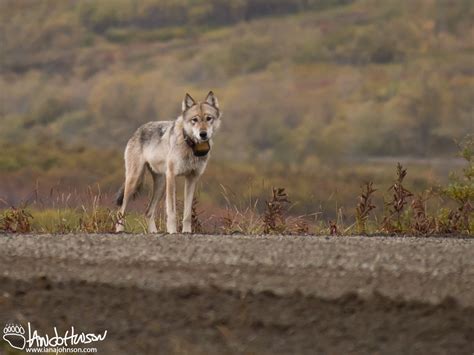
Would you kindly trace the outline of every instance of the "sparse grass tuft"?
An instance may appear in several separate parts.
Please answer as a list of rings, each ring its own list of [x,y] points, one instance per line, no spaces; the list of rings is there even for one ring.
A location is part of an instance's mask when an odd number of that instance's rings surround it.
[[[445,188],[441,189],[441,194],[456,202],[457,208],[450,210],[445,218],[440,223],[440,228],[443,233],[473,233],[474,207],[474,135],[468,135],[459,145],[460,152],[459,155],[466,161],[467,165],[463,170],[462,177],[451,173],[450,182]]]
[[[81,218],[79,222],[79,231],[86,233],[113,233],[115,230],[115,226],[118,220],[116,212],[109,209],[102,208],[95,206],[90,210],[85,209],[87,208],[83,208],[83,213]]]
[[[384,218],[382,224],[382,229],[389,233],[398,233],[403,231],[402,221],[401,219],[404,208],[408,203],[408,199],[414,195],[403,186],[403,181],[407,174],[407,170],[399,162],[397,165],[397,175],[396,180],[392,186],[388,190],[392,192],[392,199],[385,203],[387,214]]]
[[[359,201],[356,208],[356,222],[358,233],[365,234],[367,230],[367,220],[371,211],[376,208],[374,204],[373,206],[372,199],[372,195],[377,190],[373,188],[373,182],[366,182],[362,189],[362,193],[359,197]]]
[[[411,207],[413,211],[414,215],[410,225],[410,232],[416,235],[429,235],[434,234],[437,230],[436,225],[436,221],[434,217],[428,217],[426,210],[426,203],[429,198],[421,194],[417,194],[413,199],[411,203]]]
[[[329,220],[328,223],[328,227],[329,233],[331,236],[340,235],[340,232],[336,221],[332,220]]]
[[[461,206],[456,209],[452,210],[443,209],[440,214],[438,221],[438,226],[437,228],[439,232],[445,234],[460,233],[464,233],[471,234],[473,229],[469,222],[470,219],[472,219],[472,213],[473,211],[471,205],[467,204],[468,205]]]
[[[250,199],[246,206],[241,204],[238,197],[228,188],[220,184],[222,190],[222,194],[226,202],[226,206],[225,215],[220,218],[220,225],[215,228],[220,232],[226,234],[247,234],[254,235],[263,233],[263,220],[257,209],[258,201]],[[230,202],[232,201],[230,200],[237,201],[237,203]]]
[[[283,233],[288,230],[285,215],[288,206],[290,202],[284,188],[272,188],[272,197],[270,201],[266,201],[266,209],[263,220],[264,224],[264,234],[277,233]]]
[[[115,226],[121,216],[118,216],[116,212],[110,209],[102,208],[100,204],[102,197],[100,189],[99,187],[96,193],[89,186],[89,197],[91,202],[90,209],[83,205],[82,208],[82,215],[79,221],[79,231],[86,233],[113,233],[115,230]]]
[[[28,233],[32,230],[31,226],[31,222],[33,217],[29,211],[24,208],[19,208],[11,207],[4,211],[0,217],[0,231],[11,233]]]
[[[227,208],[225,216],[221,218],[221,226],[217,229],[221,232],[225,234],[247,234],[252,235],[261,234],[263,231],[263,222],[261,217],[256,210],[254,206],[248,207],[240,211],[235,205],[233,208]]]
[[[287,221],[288,229],[291,233],[292,234],[301,235],[305,235],[309,234],[309,227],[308,223],[305,219],[305,216],[299,216],[295,217],[291,217],[287,218]]]

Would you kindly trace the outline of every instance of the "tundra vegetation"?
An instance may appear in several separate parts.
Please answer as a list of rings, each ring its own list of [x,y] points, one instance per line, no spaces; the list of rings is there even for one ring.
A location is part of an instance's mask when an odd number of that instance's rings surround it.
[[[472,233],[472,139],[465,136],[474,130],[474,72],[472,67],[474,2],[470,1],[417,0],[408,2],[365,0],[238,0],[187,0],[45,1],[5,0],[0,3],[1,62],[0,67],[0,204],[3,209],[0,228],[7,231],[98,232],[110,231],[116,216],[111,197],[123,180],[123,150],[128,136],[145,121],[177,117],[184,92],[203,95],[211,88],[218,94],[224,111],[223,126],[217,138],[209,166],[200,184],[193,217],[198,232],[253,233],[413,233],[422,235],[438,233]],[[137,217],[130,219],[129,231],[143,231],[145,225],[138,215],[147,191],[136,202]],[[462,150],[461,158],[454,158],[459,144]],[[163,216],[159,214],[157,226],[163,228]]]

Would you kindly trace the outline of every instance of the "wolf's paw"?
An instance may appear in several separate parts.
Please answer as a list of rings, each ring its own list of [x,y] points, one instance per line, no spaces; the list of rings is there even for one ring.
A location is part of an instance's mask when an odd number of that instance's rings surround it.
[[[167,223],[167,233],[170,234],[176,234],[177,232],[176,222],[170,222],[172,223]]]
[[[22,350],[25,348],[26,342],[25,338],[24,336],[25,332],[24,328],[20,325],[12,324],[6,324],[6,325],[3,330],[4,333],[3,338],[6,342],[8,342],[10,346],[16,349]]]
[[[151,233],[158,233],[158,231],[156,225],[154,221],[150,222],[149,221],[148,228],[148,232]]]
[[[118,222],[116,225],[115,230],[116,233],[121,233],[125,231],[125,227],[123,223]]]

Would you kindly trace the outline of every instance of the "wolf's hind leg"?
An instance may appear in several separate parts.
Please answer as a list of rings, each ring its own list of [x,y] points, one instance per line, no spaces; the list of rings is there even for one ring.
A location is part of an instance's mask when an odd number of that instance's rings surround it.
[[[146,216],[148,220],[148,233],[157,233],[155,218],[156,209],[158,204],[162,198],[164,193],[165,181],[164,175],[155,173],[150,168],[150,172],[152,176],[153,182],[152,196],[146,210]]]

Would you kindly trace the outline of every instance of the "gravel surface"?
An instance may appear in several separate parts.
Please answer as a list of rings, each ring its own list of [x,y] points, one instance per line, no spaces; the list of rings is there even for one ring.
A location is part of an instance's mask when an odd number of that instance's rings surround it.
[[[270,354],[359,353],[474,354],[474,239],[462,238],[259,236],[122,235],[0,235],[0,326],[7,322],[32,323],[36,329],[51,333],[53,326],[66,330],[73,326],[84,331],[108,331],[107,339],[98,346],[100,354],[226,354],[241,353]]]

